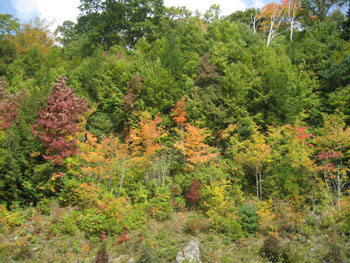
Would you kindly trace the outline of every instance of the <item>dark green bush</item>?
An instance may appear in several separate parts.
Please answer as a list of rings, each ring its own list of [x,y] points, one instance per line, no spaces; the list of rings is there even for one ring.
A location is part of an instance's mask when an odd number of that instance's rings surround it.
[[[258,227],[258,222],[259,218],[256,212],[257,212],[258,208],[254,205],[248,203],[241,207],[240,212],[240,214],[242,222],[243,229],[250,234],[255,233]]]
[[[49,215],[51,211],[50,204],[51,204],[51,200],[47,199],[44,199],[39,202],[38,202],[37,206],[38,210],[42,213],[41,214],[45,215]]]
[[[80,223],[80,228],[85,231],[85,234],[88,238],[96,240],[100,237],[102,231],[103,231],[107,232],[108,228],[108,225],[106,216],[100,213],[99,212],[98,210],[94,209],[87,209],[84,214]]]
[[[280,263],[281,262],[286,263],[290,263],[291,261],[289,258],[289,249],[283,246],[280,241],[275,237],[271,235],[267,236],[260,251],[261,256],[262,256],[268,259],[272,262]]]

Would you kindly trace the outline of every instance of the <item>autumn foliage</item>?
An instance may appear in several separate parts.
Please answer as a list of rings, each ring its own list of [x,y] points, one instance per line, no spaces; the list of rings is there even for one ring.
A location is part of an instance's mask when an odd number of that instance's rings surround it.
[[[129,153],[127,144],[123,143],[116,137],[111,134],[107,137],[103,137],[99,143],[97,139],[93,134],[87,132],[85,142],[79,142],[78,144],[81,152],[80,156],[83,162],[82,171],[85,176],[99,183],[104,182],[108,189],[111,189],[115,180],[119,180],[120,188],[122,187],[127,161],[129,157]],[[118,173],[122,176],[117,176]]]
[[[19,54],[26,54],[30,49],[37,48],[40,53],[43,54],[47,53],[54,44],[54,39],[52,33],[50,33],[49,27],[46,21],[42,20],[38,19],[26,24],[23,24],[20,31],[16,35],[11,37],[13,42],[16,47],[16,52]]]
[[[76,139],[76,133],[82,130],[79,126],[79,122],[88,110],[87,101],[76,96],[74,91],[67,86],[66,85],[67,78],[65,76],[61,76],[58,81],[58,82],[53,85],[52,91],[47,101],[47,107],[39,112],[39,117],[36,122],[32,127],[32,133],[43,142],[46,149],[46,151],[43,156],[46,159],[54,161],[57,165],[61,164],[64,159],[76,153],[77,152]]]
[[[155,156],[156,152],[163,147],[159,140],[162,135],[165,135],[165,130],[158,126],[162,120],[157,114],[154,118],[150,120],[144,117],[141,117],[138,128],[131,129],[130,134],[130,138],[132,151],[132,155],[137,159],[142,160],[140,161],[149,160]]]
[[[196,204],[199,201],[200,197],[200,193],[201,185],[200,181],[196,178],[195,177],[191,183],[189,192],[186,195],[186,197],[189,203],[192,205]]]
[[[6,129],[10,127],[12,122],[16,120],[18,116],[18,109],[21,105],[22,100],[26,97],[26,93],[25,92],[21,92],[14,94],[10,94],[6,89],[7,84],[6,84],[5,80],[0,80],[0,124],[3,129]]]
[[[172,111],[171,115],[178,126],[183,127],[188,120],[187,118],[186,105],[186,100],[183,98],[177,102],[174,106],[176,106],[170,111]]]
[[[182,151],[185,156],[187,164],[189,170],[194,170],[195,166],[198,166],[209,162],[220,154],[214,152],[214,148],[211,147],[204,142],[206,138],[211,135],[206,133],[206,128],[201,129],[197,127],[190,124],[186,124],[185,129],[183,136],[184,136],[184,141],[176,142],[174,146],[178,149]]]

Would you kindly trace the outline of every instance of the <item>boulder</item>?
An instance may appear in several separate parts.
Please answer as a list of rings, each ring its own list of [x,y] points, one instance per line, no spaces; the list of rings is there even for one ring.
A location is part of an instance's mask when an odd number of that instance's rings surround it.
[[[192,240],[191,240],[185,248],[177,254],[176,261],[176,263],[181,263],[185,261],[186,259],[186,262],[197,263],[201,263],[200,258],[199,241],[196,239]]]

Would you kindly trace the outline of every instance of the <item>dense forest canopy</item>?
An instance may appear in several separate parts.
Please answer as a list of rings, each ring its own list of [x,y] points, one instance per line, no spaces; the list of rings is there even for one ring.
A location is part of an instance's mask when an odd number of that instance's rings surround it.
[[[94,230],[85,217],[78,225],[89,238],[99,236],[103,231],[110,235],[117,235],[137,228],[149,218],[164,220],[173,212],[195,210],[202,216],[195,220],[209,220],[211,230],[221,233],[231,241],[260,232],[278,239],[283,231],[300,232],[299,222],[293,222],[293,217],[306,218],[307,213],[330,214],[335,232],[344,236],[350,236],[350,41],[350,3],[342,0],[286,0],[268,3],[261,8],[251,8],[221,17],[219,6],[213,5],[204,15],[194,14],[185,8],[165,7],[162,0],[81,0],[80,13],[76,23],[65,21],[53,34],[41,18],[23,24],[9,14],[0,14],[0,198],[0,223],[7,224],[1,215],[10,215],[13,208],[41,205],[48,199],[57,199],[62,206],[77,206],[83,214],[98,219],[98,225]],[[286,209],[293,215],[286,219],[295,228],[284,230],[279,209]],[[287,262],[283,253],[276,256],[277,262]]]

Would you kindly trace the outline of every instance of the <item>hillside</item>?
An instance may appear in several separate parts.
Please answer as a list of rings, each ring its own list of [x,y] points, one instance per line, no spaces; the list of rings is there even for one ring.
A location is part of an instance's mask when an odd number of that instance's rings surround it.
[[[201,262],[349,262],[350,210],[350,67],[349,12],[345,16],[336,6],[348,7],[341,1],[294,1],[267,4],[260,9],[252,8],[223,17],[215,5],[203,15],[195,14],[184,8],[166,8],[161,0],[121,1],[81,0],[81,13],[76,22],[67,21],[57,28],[56,35],[49,31],[45,21],[40,19],[22,24],[8,13],[0,15],[0,262],[188,262],[185,251],[194,251]]]

